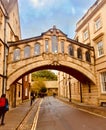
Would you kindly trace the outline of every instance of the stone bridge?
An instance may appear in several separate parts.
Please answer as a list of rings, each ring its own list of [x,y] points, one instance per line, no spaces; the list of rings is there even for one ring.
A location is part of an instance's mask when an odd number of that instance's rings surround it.
[[[94,56],[94,48],[92,47],[79,42],[71,39],[66,36],[68,35],[65,34],[54,26],[54,27],[43,33],[39,36],[15,42],[10,42],[8,43],[9,47],[8,57],[8,61],[7,76],[8,74],[7,85],[8,87],[13,83],[18,80],[23,76],[32,72],[44,69],[55,69],[61,71],[63,71],[73,76],[82,82],[89,82],[89,81],[95,84],[96,82],[95,75]]]

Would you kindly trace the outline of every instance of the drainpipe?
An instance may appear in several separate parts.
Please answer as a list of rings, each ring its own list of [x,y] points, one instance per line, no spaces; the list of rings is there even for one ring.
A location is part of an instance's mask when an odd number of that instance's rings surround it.
[[[7,53],[8,49],[7,42],[7,34],[6,36],[7,30],[7,26],[6,28],[8,18],[9,17],[5,16],[4,25],[4,53],[3,66],[3,79],[2,90],[2,94],[5,93],[6,93],[7,79]]]
[[[82,104],[82,90],[81,81],[80,84],[80,101]]]
[[[69,75],[69,102],[71,102],[71,77]]]

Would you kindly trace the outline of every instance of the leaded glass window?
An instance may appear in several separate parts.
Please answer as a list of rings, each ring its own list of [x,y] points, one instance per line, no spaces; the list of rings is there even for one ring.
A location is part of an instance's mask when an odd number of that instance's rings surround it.
[[[82,51],[79,47],[77,50],[77,58],[82,59]]]
[[[58,43],[57,38],[56,36],[52,36],[52,51],[53,53],[57,53],[58,51],[58,44],[57,41]]]
[[[61,53],[64,53],[64,41],[61,41]]]
[[[26,46],[24,49],[24,58],[26,58],[30,57],[30,46]]]
[[[45,41],[45,52],[48,52],[49,50],[49,43],[47,39]]]
[[[70,56],[74,56],[74,49],[72,45],[69,45],[68,50],[68,52]]]
[[[88,52],[87,50],[85,56],[86,54],[86,61],[91,62],[91,58],[89,50]]]
[[[40,44],[38,43],[36,43],[34,49],[34,55],[40,55]]]
[[[21,49],[17,48],[14,50],[14,54],[13,59],[15,61],[20,60],[20,50]]]

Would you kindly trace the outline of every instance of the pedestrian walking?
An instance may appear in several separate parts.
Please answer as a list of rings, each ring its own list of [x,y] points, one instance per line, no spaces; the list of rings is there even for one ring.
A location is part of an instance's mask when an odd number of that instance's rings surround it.
[[[30,104],[31,106],[34,101],[35,99],[35,93],[33,92],[31,92],[31,100]]]
[[[2,94],[0,100],[0,113],[1,125],[5,125],[4,124],[5,113],[9,110],[9,105],[7,97],[6,99],[6,94]]]

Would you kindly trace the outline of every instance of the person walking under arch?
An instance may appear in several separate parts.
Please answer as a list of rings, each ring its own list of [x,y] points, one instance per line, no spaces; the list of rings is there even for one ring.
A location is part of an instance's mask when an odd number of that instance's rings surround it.
[[[2,94],[0,100],[0,113],[1,125],[4,125],[4,122],[5,114],[9,109],[8,105],[9,107],[8,100],[6,97],[6,94]]]

